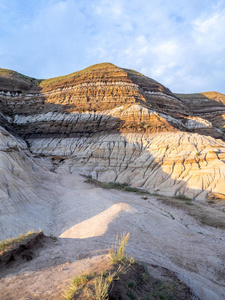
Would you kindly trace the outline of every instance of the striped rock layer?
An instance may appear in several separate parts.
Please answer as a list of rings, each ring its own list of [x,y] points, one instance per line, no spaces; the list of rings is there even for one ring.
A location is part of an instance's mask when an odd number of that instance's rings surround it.
[[[225,96],[218,93],[208,93],[187,95],[181,94],[176,95],[159,83],[135,71],[120,68],[112,64],[105,63],[92,66],[81,71],[64,76],[45,80],[37,80],[9,70],[0,69],[0,125],[14,137],[25,142],[32,155],[32,165],[35,158],[44,157],[51,160],[55,168],[88,175],[101,181],[115,181],[146,189],[152,192],[165,195],[176,196],[184,195],[190,198],[203,201],[213,195],[224,197],[225,193],[224,181],[225,177],[225,147],[224,136]]]

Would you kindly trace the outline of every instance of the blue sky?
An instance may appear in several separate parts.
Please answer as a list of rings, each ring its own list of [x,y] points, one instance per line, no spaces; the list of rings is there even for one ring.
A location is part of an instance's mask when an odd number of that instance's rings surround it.
[[[12,69],[29,76],[39,78],[48,78],[67,74],[101,62],[111,62],[119,66],[136,70],[160,82],[175,92],[189,92],[216,91],[225,93],[225,0],[169,0],[81,0],[0,0],[0,67]]]

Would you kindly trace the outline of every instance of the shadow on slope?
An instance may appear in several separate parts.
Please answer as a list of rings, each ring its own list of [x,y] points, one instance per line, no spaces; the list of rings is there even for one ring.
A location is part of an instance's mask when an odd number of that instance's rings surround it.
[[[180,98],[187,106],[193,115],[199,116],[204,118],[211,122],[214,126],[223,130],[224,133],[225,127],[225,95],[217,92],[204,92],[206,93],[184,94],[176,94],[176,96]]]

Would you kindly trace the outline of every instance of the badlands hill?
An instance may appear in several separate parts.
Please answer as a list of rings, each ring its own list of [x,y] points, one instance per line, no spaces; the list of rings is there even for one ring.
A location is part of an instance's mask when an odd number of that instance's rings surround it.
[[[61,291],[70,282],[71,277],[100,262],[97,255],[104,254],[113,241],[113,236],[118,232],[131,232],[127,251],[156,271],[158,265],[174,272],[197,295],[192,299],[219,300],[225,297],[224,249],[225,169],[225,95],[214,92],[187,95],[175,94],[159,83],[133,70],[123,69],[107,62],[65,76],[44,80],[31,78],[10,70],[0,68],[0,239],[16,236],[29,230],[43,230],[45,234],[60,237],[40,249],[32,261],[0,270],[0,286],[2,299],[60,299]],[[148,191],[147,200],[142,199],[140,195],[110,189],[106,190],[94,185],[79,174],[99,181],[123,183]],[[167,202],[176,203],[176,208],[169,206]],[[209,227],[203,224],[213,225],[221,228]]]
[[[1,125],[15,136],[19,136],[21,140],[35,157],[45,157],[50,158],[57,168],[67,168],[71,173],[76,172],[90,176],[101,181],[115,181],[146,189],[153,193],[174,196],[185,196],[189,198],[203,201],[209,198],[223,198],[225,193],[224,181],[225,173],[224,161],[225,157],[225,95],[214,92],[187,95],[183,94],[174,94],[168,89],[159,83],[133,70],[123,69],[108,63],[95,65],[78,72],[65,76],[44,80],[39,80],[22,75],[13,71],[0,69],[0,95]]]

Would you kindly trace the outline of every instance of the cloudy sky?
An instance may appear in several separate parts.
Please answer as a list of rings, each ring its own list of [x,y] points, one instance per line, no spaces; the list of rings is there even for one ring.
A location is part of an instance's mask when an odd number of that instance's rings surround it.
[[[225,93],[225,0],[100,0],[0,0],[0,67],[12,69],[29,76],[39,78],[48,78],[67,74],[101,62],[111,62],[119,66],[136,70],[160,82],[175,92],[187,92],[216,91]]]

